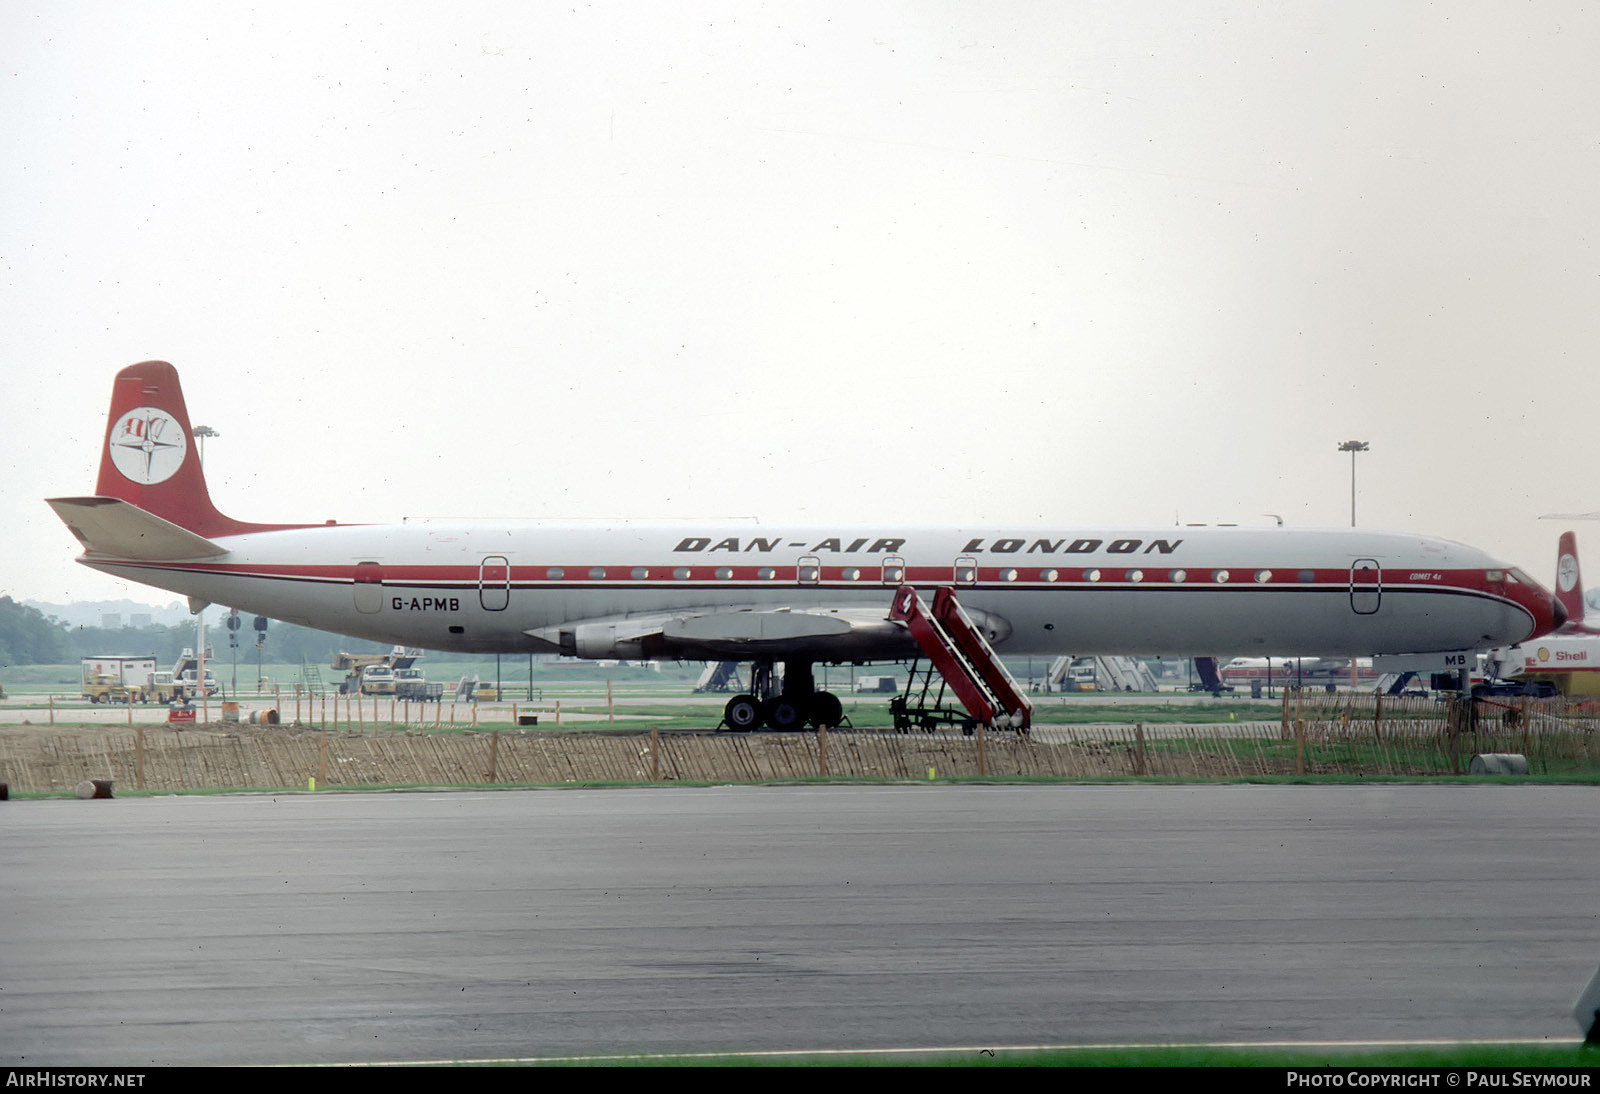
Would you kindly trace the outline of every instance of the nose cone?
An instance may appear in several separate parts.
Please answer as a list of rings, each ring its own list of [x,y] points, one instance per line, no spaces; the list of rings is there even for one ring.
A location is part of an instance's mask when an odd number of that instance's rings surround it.
[[[1527,641],[1553,632],[1566,623],[1568,618],[1567,610],[1554,595],[1536,583],[1530,582],[1522,588],[1526,599],[1521,600],[1522,606],[1534,617],[1531,631],[1523,641]]]

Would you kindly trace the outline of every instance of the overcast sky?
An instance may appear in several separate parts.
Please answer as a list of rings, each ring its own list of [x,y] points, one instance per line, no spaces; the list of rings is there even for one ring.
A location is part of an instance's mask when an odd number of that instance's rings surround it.
[[[194,420],[219,430],[205,457],[217,505],[238,519],[383,521],[411,517],[757,517],[774,524],[1170,524],[1176,521],[1346,525],[1350,515],[1350,438],[1371,442],[1358,467],[1359,523],[1465,540],[1551,581],[1559,523],[1540,514],[1600,510],[1594,419],[1600,400],[1600,7],[1589,0],[1299,3],[407,3],[258,5],[7,0],[0,7],[0,356],[9,426],[0,469],[0,593],[43,600],[172,598],[73,565],[78,546],[41,499],[92,492],[113,373],[153,357],[178,366]],[[1591,586],[1600,575],[1600,523],[1577,524]]]

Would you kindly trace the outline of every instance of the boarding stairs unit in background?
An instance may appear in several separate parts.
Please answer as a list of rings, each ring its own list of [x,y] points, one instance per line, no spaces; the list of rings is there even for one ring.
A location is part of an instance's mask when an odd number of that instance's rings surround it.
[[[320,666],[311,664],[302,657],[301,674],[301,682],[304,694],[309,695],[321,695],[326,688],[320,672]]]
[[[1391,673],[1383,675],[1378,682],[1377,688],[1383,695],[1396,696],[1404,694],[1411,682],[1418,674],[1414,672],[1404,672],[1402,673]]]
[[[974,722],[991,727],[1026,732],[1031,722],[1031,705],[983,635],[957,601],[953,588],[938,587],[930,611],[913,586],[902,586],[896,591],[889,619],[904,623],[918,646],[954,692]]]
[[[1077,686],[1072,677],[1072,669],[1092,666],[1095,690],[1118,692],[1159,692],[1158,683],[1146,664],[1137,658],[1122,656],[1079,657],[1065,654],[1054,660],[1043,681],[1043,689],[1047,692],[1060,692],[1077,690]]]
[[[1117,656],[1099,656],[1094,659],[1098,689],[1120,692],[1154,692],[1159,690],[1155,679],[1146,664],[1136,658]],[[1100,688],[1099,680],[1105,680],[1109,686]]]
[[[735,661],[713,661],[705,663],[702,673],[694,689],[694,693],[719,693],[739,690],[740,663]]]
[[[1232,686],[1224,684],[1220,676],[1219,662],[1217,658],[1201,656],[1192,658],[1193,667],[1200,678],[1200,685],[1190,684],[1191,691],[1207,691],[1215,697],[1219,697],[1225,691],[1232,691]]]

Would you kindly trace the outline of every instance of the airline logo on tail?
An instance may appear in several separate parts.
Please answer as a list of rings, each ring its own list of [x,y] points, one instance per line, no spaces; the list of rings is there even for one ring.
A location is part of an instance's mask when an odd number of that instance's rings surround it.
[[[188,449],[183,428],[166,412],[158,408],[142,406],[124,413],[113,426],[108,439],[109,455],[116,469],[128,480],[144,485],[153,485],[167,480],[181,467]]]
[[[1570,592],[1577,584],[1579,571],[1578,564],[1575,556],[1571,553],[1562,553],[1558,560],[1557,573],[1557,582],[1561,593]]]

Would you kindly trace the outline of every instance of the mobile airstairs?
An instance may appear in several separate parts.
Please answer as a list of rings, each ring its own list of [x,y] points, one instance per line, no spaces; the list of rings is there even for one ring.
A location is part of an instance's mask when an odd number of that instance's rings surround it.
[[[938,587],[930,610],[914,587],[902,586],[896,591],[889,618],[905,625],[929,664],[915,706],[911,689],[890,702],[896,729],[902,733],[915,728],[931,732],[941,724],[960,724],[969,735],[976,726],[1026,733],[1031,723],[1032,706],[980,630],[958,602],[952,587]],[[947,685],[960,702],[966,714],[942,705]],[[932,705],[927,702],[935,669],[942,679]],[[911,686],[915,687],[918,668],[913,663]]]

